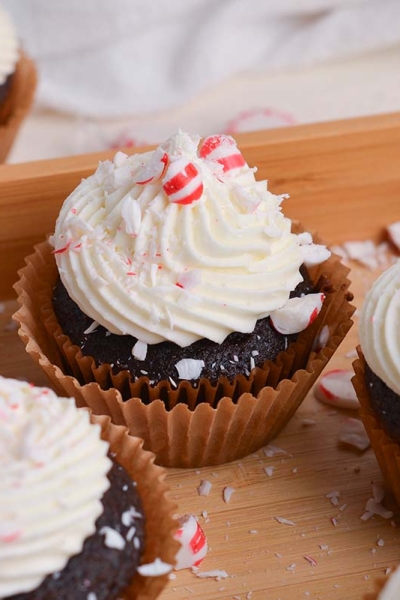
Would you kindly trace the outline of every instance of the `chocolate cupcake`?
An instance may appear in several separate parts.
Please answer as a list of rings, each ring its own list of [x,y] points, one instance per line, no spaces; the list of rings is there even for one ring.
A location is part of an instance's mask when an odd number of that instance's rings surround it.
[[[398,503],[400,503],[400,342],[399,334],[400,328],[400,261],[397,261],[394,265],[379,276],[367,294],[360,315],[359,331],[360,343],[358,350],[360,358],[354,364],[356,375],[353,381],[361,406],[361,415],[383,474],[390,485]]]
[[[46,338],[52,348],[43,355],[64,372],[61,378],[52,371],[58,384],[98,412],[99,406],[86,398],[87,385],[95,382],[109,407],[106,411],[132,427],[148,442],[155,433],[143,434],[143,408],[135,409],[136,400],[155,411],[159,401],[167,413],[186,408],[194,412],[203,405],[215,409],[228,400],[236,406],[245,395],[255,398],[268,387],[275,392],[278,384],[309,367],[318,335],[326,324],[334,347],[351,325],[347,272],[323,245],[313,243],[312,236],[290,222],[280,211],[283,197],[268,192],[266,181],[257,181],[230,136],[212,136],[200,142],[200,138],[180,132],[152,152],[130,156],[118,152],[113,161],[106,161],[68,197],[61,210],[51,242],[40,245],[17,287],[24,310],[16,315],[25,342],[32,337],[26,328],[26,309],[44,324]],[[279,414],[255,439],[255,445],[280,429],[304,397],[308,383],[295,386],[299,393],[279,394],[279,402],[272,401]],[[200,462],[221,461],[226,452],[211,450]],[[156,455],[165,464],[172,464],[167,444]],[[182,457],[182,443],[176,453],[186,465],[201,459]],[[247,433],[238,452],[248,452],[249,441]],[[214,415],[210,413],[205,431],[211,431]],[[271,397],[267,399],[262,412],[271,412]],[[250,418],[243,404],[242,423]],[[187,415],[183,445],[188,432]],[[34,279],[35,297],[31,293]]]
[[[21,51],[19,40],[15,26],[8,14],[0,6],[0,163],[5,160],[20,126],[32,103],[36,85],[36,71],[33,61],[27,57],[25,53]]]
[[[135,440],[123,435],[104,421],[102,425],[91,423],[89,412],[77,409],[72,398],[59,398],[50,389],[35,387],[25,382],[0,377],[0,448],[0,471],[2,484],[0,490],[0,597],[14,600],[47,599],[113,599],[122,596],[126,598],[137,597],[131,590],[145,587],[140,574],[145,553],[154,543],[151,538],[154,525],[147,524],[146,519],[155,510],[146,507],[146,502],[157,506],[161,536],[171,532],[171,548],[162,548],[165,557],[174,560],[175,543],[172,537],[173,521],[163,524],[163,518],[171,508],[168,504],[160,507],[160,496],[149,500],[143,492],[153,477],[149,472],[147,484],[132,479],[132,465],[126,465],[126,453],[132,452],[138,462],[136,474],[143,476],[144,463],[149,467],[147,458]],[[143,597],[155,598],[161,582],[156,582],[156,592]],[[120,464],[120,453],[124,464]]]

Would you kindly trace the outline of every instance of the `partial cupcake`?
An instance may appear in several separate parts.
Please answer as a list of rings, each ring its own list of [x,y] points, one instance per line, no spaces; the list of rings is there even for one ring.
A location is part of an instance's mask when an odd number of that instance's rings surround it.
[[[285,196],[275,196],[267,190],[267,181],[258,181],[230,136],[217,135],[202,139],[180,131],[154,151],[130,156],[118,152],[113,161],[106,161],[70,195],[62,207],[51,242],[39,246],[17,284],[22,309],[17,313],[21,336],[55,383],[76,396],[77,403],[88,404],[96,413],[105,411],[143,437],[164,464],[174,464],[171,452],[181,461],[179,466],[217,462],[254,450],[276,434],[294,411],[351,325],[347,270],[322,244],[314,243],[311,235],[285,218],[280,207]],[[195,442],[189,431],[195,410],[207,422],[197,429]],[[179,430],[180,445],[172,451],[168,440]],[[179,410],[175,426],[166,423],[175,408]],[[223,450],[230,430],[236,442]],[[34,331],[39,322],[44,324],[42,333]],[[160,423],[169,430],[156,431]],[[327,339],[323,351],[319,339]],[[296,386],[288,385],[295,375]],[[265,401],[256,401],[261,393]]]
[[[4,162],[11,148],[13,142],[21,124],[32,104],[36,87],[36,71],[34,63],[21,49],[15,25],[8,14],[0,6],[0,162]]]
[[[129,598],[155,598],[166,582],[166,574],[172,567],[177,544],[173,539],[174,522],[171,516],[172,507],[164,497],[163,473],[152,462],[152,456],[141,449],[141,441],[126,435],[126,429],[112,426],[106,418],[91,418],[88,411],[77,409],[73,399],[57,397],[49,388],[39,388],[22,381],[0,377],[0,563],[0,597],[15,600],[43,599],[74,600]],[[144,578],[139,574],[146,561],[155,562],[155,567],[162,567],[164,577]]]
[[[360,347],[358,348],[359,358],[354,364],[356,375],[353,381],[361,406],[361,416],[369,436],[380,467],[398,503],[400,504],[400,336],[400,261],[398,261],[378,277],[367,294],[360,314],[359,329]]]

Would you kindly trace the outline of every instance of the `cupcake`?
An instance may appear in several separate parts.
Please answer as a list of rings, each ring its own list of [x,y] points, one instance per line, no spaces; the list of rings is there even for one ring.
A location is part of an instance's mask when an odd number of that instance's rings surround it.
[[[266,181],[257,181],[231,137],[218,135],[203,139],[179,132],[154,151],[130,156],[118,152],[113,161],[106,161],[67,198],[60,212],[52,238],[35,249],[16,287],[22,307],[15,317],[20,324],[20,335],[57,387],[76,398],[78,405],[89,405],[95,413],[109,413],[116,423],[124,423],[152,449],[164,465],[193,466],[223,462],[242,456],[269,441],[286,423],[350,327],[352,309],[348,301],[347,271],[325,246],[313,242],[311,235],[285,217],[280,208],[284,197],[269,193]],[[317,344],[323,329],[329,339],[322,349]]]
[[[359,331],[360,345],[358,349],[359,358],[354,364],[356,375],[353,381],[361,406],[361,416],[370,439],[380,467],[398,503],[400,504],[400,342],[399,334],[400,326],[400,260],[380,275],[367,294],[360,314]]]
[[[0,6],[0,162],[4,162],[7,156],[18,130],[32,103],[36,86],[36,71],[33,61],[22,52],[15,27],[7,13]]]
[[[129,598],[155,598],[166,582],[166,574],[172,567],[177,544],[173,539],[174,521],[170,515],[172,508],[164,497],[163,472],[152,463],[153,456],[141,449],[141,441],[125,434],[127,429],[111,425],[108,418],[90,417],[89,411],[76,409],[74,399],[57,397],[49,388],[39,388],[22,381],[0,377],[0,597],[15,600],[43,599],[74,600]],[[164,570],[164,577],[143,577],[140,573],[150,568],[147,561]]]

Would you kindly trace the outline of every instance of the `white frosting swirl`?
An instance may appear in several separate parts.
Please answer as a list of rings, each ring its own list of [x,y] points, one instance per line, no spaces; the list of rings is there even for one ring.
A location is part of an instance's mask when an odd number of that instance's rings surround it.
[[[202,181],[203,189],[200,199],[186,205],[178,204],[170,200],[163,189],[163,179],[149,181],[149,173],[158,171],[153,166],[164,153],[159,150],[129,157],[119,152],[112,161],[101,163],[95,174],[84,180],[65,202],[60,213],[52,241],[61,278],[71,297],[85,313],[113,333],[130,334],[149,344],[170,340],[183,347],[205,337],[220,344],[230,332],[252,332],[257,321],[285,304],[291,292],[302,279],[299,268],[303,260],[297,236],[291,233],[291,221],[283,216],[280,206],[283,196],[276,196],[267,191],[267,181],[255,181],[253,170],[247,166],[225,173],[217,162],[198,157],[199,138],[180,132],[161,146],[175,166],[182,157],[193,164],[200,175],[196,176],[196,187]]]
[[[7,13],[0,7],[0,86],[4,83],[9,75],[14,72],[16,64],[18,60],[18,49],[19,47],[17,35],[13,24]]]
[[[400,267],[400,260],[379,276],[366,296],[360,315],[359,330],[360,343],[367,363],[373,372],[382,379],[391,390],[400,395]]]
[[[107,456],[108,444],[100,439],[98,426],[90,424],[88,412],[78,410],[71,398],[58,398],[50,389],[34,387],[25,382],[0,377],[0,598],[36,589],[47,576],[63,569],[70,557],[81,552],[85,539],[95,531],[95,522],[102,510],[101,497],[110,484],[107,475],[111,465]]]

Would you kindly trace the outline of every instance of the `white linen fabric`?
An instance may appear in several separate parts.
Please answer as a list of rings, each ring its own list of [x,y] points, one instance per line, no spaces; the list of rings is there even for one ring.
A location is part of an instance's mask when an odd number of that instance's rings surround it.
[[[166,0],[41,0],[2,0],[2,6],[12,14],[25,47],[36,60],[41,74],[37,100],[40,105],[76,114],[103,118],[145,114],[179,107],[199,93],[236,74],[290,68],[346,58],[400,43],[400,0]]]

